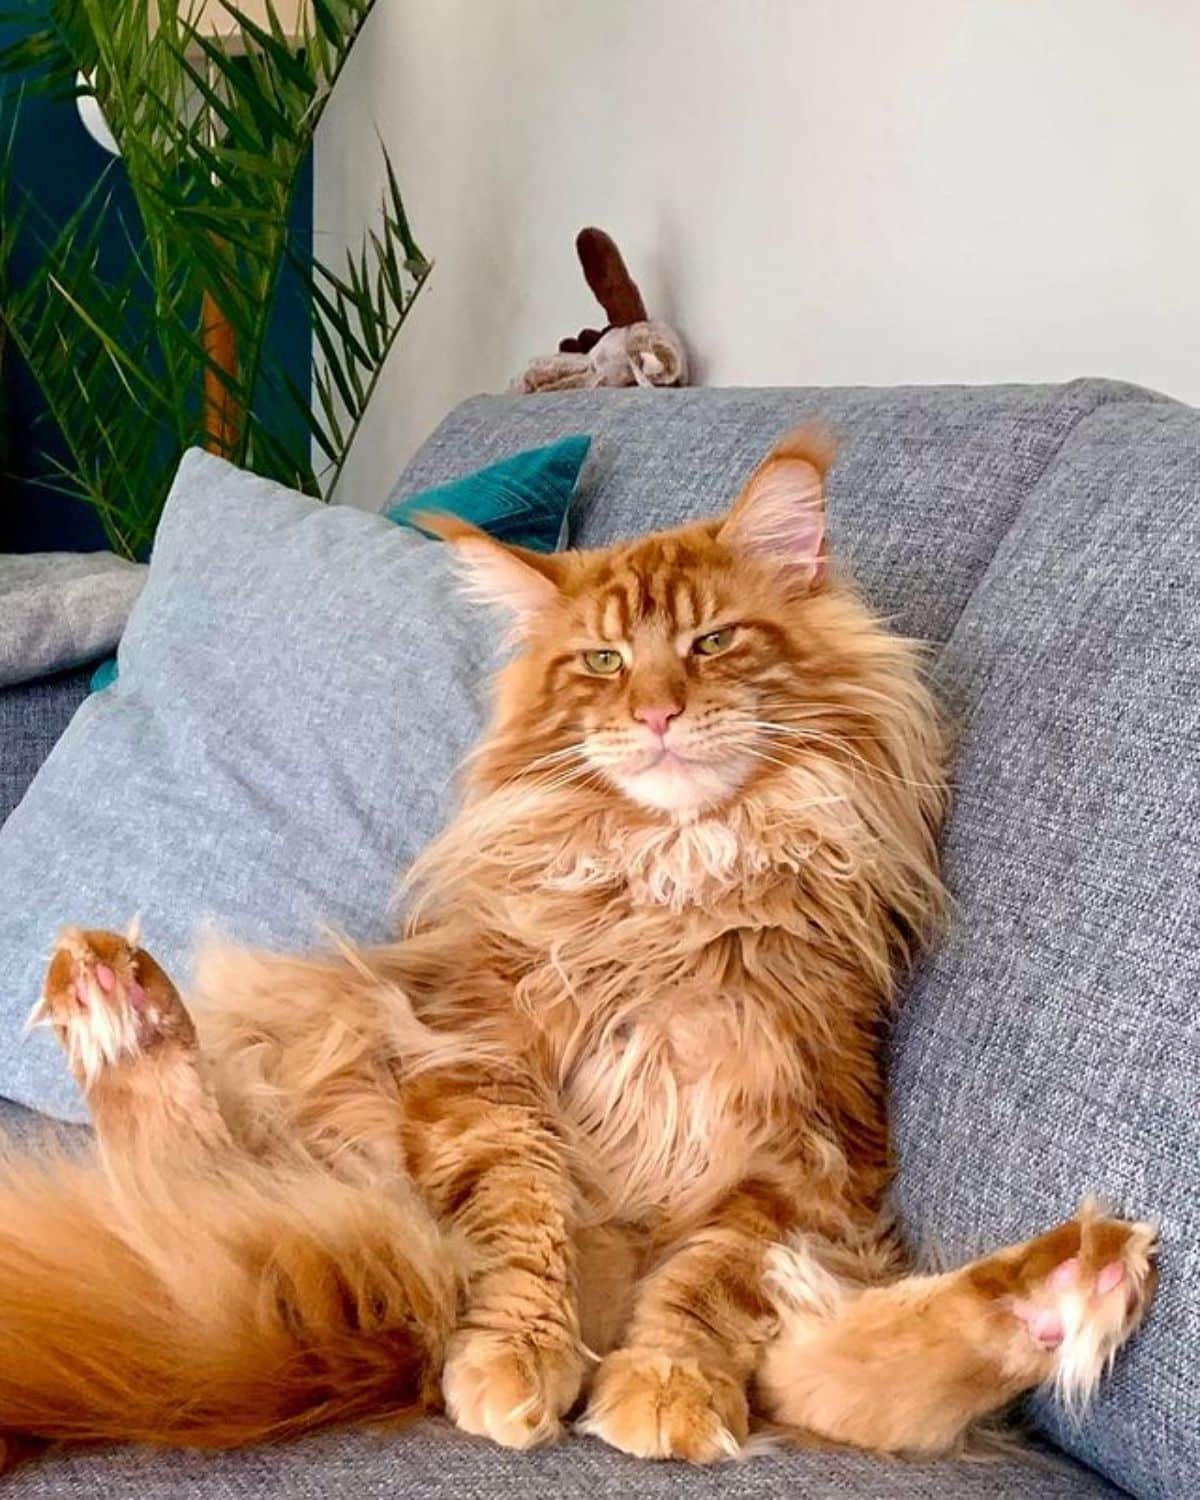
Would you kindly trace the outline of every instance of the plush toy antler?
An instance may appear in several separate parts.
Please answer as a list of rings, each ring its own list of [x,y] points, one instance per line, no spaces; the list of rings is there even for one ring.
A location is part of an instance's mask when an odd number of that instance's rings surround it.
[[[586,227],[576,237],[576,250],[588,284],[609,319],[605,329],[584,328],[574,337],[561,340],[557,354],[535,358],[514,384],[514,389],[525,392],[599,386],[652,385],[681,385],[687,382],[686,356],[679,336],[666,324],[648,319],[644,301],[612,237],[597,227]]]
[[[609,329],[644,322],[648,316],[639,288],[633,280],[613,239],[604,231],[595,227],[586,227],[576,237],[576,249],[587,283],[606,314],[607,326],[602,330],[585,328],[574,338],[565,338],[559,342],[559,352],[588,353]]]

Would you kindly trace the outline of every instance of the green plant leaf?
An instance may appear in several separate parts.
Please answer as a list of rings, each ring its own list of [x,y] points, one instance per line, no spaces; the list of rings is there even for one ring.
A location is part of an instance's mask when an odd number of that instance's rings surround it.
[[[48,465],[46,484],[93,504],[114,547],[133,557],[147,548],[180,453],[205,436],[205,381],[223,393],[238,419],[234,460],[314,494],[332,494],[394,341],[430,268],[412,237],[390,161],[380,224],[371,227],[337,270],[291,243],[293,203],[322,114],[375,0],[314,0],[299,39],[288,35],[273,4],[261,25],[224,0],[234,39],[199,35],[197,0],[36,0],[25,37],[0,50],[0,67],[19,72],[32,89],[75,91],[81,69],[117,140],[139,220],[120,274],[105,276],[100,235],[113,216],[106,189],[97,188],[60,231],[52,230],[31,201],[13,202],[0,223],[0,259],[22,234],[39,240],[37,266],[18,288],[0,280],[0,315],[38,381],[71,457]],[[309,390],[278,365],[266,341],[285,266],[298,276],[313,317],[314,362]],[[209,346],[202,314],[216,309],[237,354],[236,370],[223,369]]]
[[[313,380],[321,432],[316,441],[331,462],[322,477],[323,494],[332,499],[350,450],[394,343],[431,269],[408,230],[395,174],[385,152],[388,186],[383,199],[381,227],[368,230],[357,250],[346,252],[344,275],[314,257],[291,257],[313,304],[316,351]]]

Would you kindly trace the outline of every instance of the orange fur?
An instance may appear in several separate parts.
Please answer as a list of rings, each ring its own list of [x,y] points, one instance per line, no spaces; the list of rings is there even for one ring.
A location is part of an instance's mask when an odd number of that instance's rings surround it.
[[[189,1015],[148,953],[109,934],[68,933],[51,967],[41,1015],[57,1028],[91,1101],[104,1162],[11,1167],[0,1194],[0,1430],[52,1438],[120,1437],[222,1446],[327,1423],[423,1410],[441,1397],[460,1426],[518,1448],[551,1439],[586,1385],[585,1428],[631,1453],[705,1461],[738,1452],[756,1411],[807,1435],[885,1449],[948,1449],[972,1418],[1044,1378],[1085,1389],[1139,1316],[1150,1288],[1148,1231],[1101,1220],[1059,1234],[1060,1259],[1009,1250],[945,1279],[907,1278],[883,1206],[891,1167],[878,1036],[898,979],[942,912],[934,842],[945,801],[941,736],[914,645],[887,633],[827,565],[822,485],[833,447],[812,430],[790,434],[752,475],[728,516],[597,552],[544,557],[505,548],[460,523],[430,522],[458,546],[476,592],[516,617],[519,649],[499,680],[493,724],[467,767],[461,813],[411,872],[409,928],[393,945],[293,959],[216,948],[201,956]],[[1104,1245],[1103,1265],[1084,1267],[1084,1242]]]

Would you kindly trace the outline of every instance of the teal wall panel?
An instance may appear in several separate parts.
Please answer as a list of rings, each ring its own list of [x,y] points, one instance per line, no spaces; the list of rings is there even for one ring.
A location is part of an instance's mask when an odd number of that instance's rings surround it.
[[[0,551],[91,550],[105,546],[102,531],[90,508],[38,485],[37,477],[47,471],[43,451],[62,453],[54,432],[38,420],[45,412],[37,387],[9,346],[0,414],[5,430],[0,437]],[[15,119],[14,172],[17,188],[29,189],[51,225],[63,223],[114,160],[85,129],[73,102],[25,96],[18,99],[19,81],[0,76],[0,112],[5,140]],[[311,344],[307,303],[302,289],[293,278],[281,286],[270,335],[274,351],[301,387],[307,386]],[[128,237],[138,238],[138,216],[119,161],[109,173],[115,212],[100,253],[115,270],[126,265],[130,252]],[[302,245],[311,246],[313,193],[311,161],[297,196],[293,231]],[[28,233],[18,247],[10,273],[18,283],[36,254],[36,244]],[[12,38],[21,23],[0,22],[0,43]],[[281,414],[281,420],[297,421],[295,414]]]

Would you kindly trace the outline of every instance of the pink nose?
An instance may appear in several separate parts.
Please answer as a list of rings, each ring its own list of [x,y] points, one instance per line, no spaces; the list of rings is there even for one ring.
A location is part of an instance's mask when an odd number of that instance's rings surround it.
[[[682,705],[672,703],[651,707],[640,707],[634,710],[634,717],[648,726],[652,732],[660,737],[664,736],[671,721],[682,712]]]

